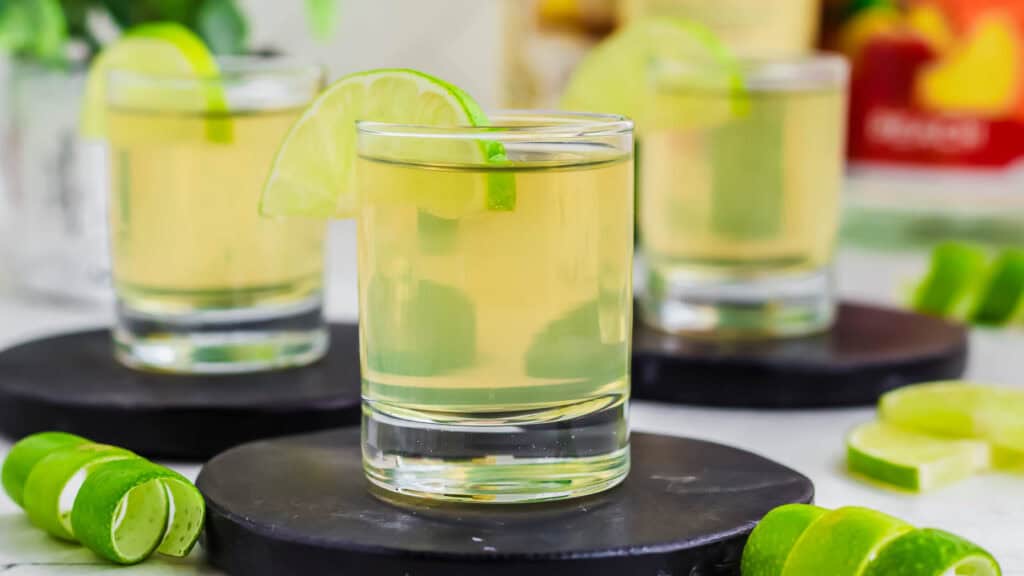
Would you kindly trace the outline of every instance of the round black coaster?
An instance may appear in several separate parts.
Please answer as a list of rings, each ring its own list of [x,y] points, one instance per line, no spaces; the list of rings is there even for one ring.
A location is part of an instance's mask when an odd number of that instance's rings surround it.
[[[267,576],[352,574],[442,576],[454,574],[592,576],[635,574],[737,575],[742,548],[755,523],[776,506],[792,502],[809,503],[813,498],[813,485],[806,477],[762,457],[730,447],[689,439],[635,433],[632,439],[632,470],[626,482],[611,491],[584,499],[534,505],[424,505],[408,500],[387,502],[371,494],[362,469],[358,430],[340,430],[264,441],[240,446],[216,457],[204,467],[197,482],[208,503],[205,546],[209,562],[233,575]]]
[[[859,304],[845,304],[840,307],[836,324],[830,332],[810,337],[772,341],[728,342],[700,341],[663,333],[646,326],[638,319],[635,324],[632,376],[632,398],[639,399],[728,407],[791,408],[872,405],[886,391],[918,382],[958,378],[965,370],[968,347],[967,329],[943,320],[908,312]]]
[[[357,326],[338,324],[330,327],[331,346],[324,360],[303,368],[238,375],[188,376],[140,372],[123,367],[114,360],[109,330],[95,330],[36,340],[0,352],[0,433],[12,439],[43,430],[60,430],[79,434],[96,441],[116,444],[147,456],[204,460],[225,449],[252,440],[357,424],[360,417],[360,380]]]

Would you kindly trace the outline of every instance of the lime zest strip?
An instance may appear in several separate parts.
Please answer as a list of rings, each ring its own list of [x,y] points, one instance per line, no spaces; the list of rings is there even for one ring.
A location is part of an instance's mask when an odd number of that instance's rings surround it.
[[[119,564],[133,564],[144,560],[156,550],[165,537],[170,505],[166,490],[160,480],[173,474],[168,470],[140,458],[105,462],[96,466],[85,480],[75,501],[71,516],[74,532],[81,543],[100,556]]]
[[[865,508],[850,507],[829,511],[811,505],[793,504],[779,507],[768,513],[754,529],[743,551],[741,569],[742,576],[946,576],[952,573],[975,576],[1001,576],[1000,567],[991,555],[976,545],[954,535],[936,529],[916,529],[896,518]]]
[[[71,526],[70,516],[71,506],[65,500],[66,491],[73,488],[72,479],[81,474],[89,474],[90,469],[102,462],[119,459],[138,458],[133,453],[118,447],[92,443],[86,443],[57,449],[38,462],[32,469],[26,482],[24,494],[24,508],[30,520],[37,526],[57,538],[70,541],[76,541]]]
[[[142,561],[155,551],[168,556],[183,557],[189,554],[200,536],[205,520],[205,502],[199,490],[181,474],[148,461],[123,448],[95,443],[69,433],[45,432],[27,437],[15,444],[4,464],[4,487],[24,508],[33,523],[57,538],[80,542],[100,556],[119,564],[132,564]]]
[[[949,574],[977,576],[1001,576],[1001,570],[999,564],[989,553],[972,543],[952,534],[936,529],[917,529],[902,535],[888,543],[869,565],[863,576],[943,576]]]
[[[781,576],[787,559],[793,547],[802,535],[814,522],[825,514],[828,510],[816,506],[799,504],[780,506],[768,513],[755,528],[748,540],[743,552],[741,563],[741,575],[746,576]]]
[[[3,464],[2,473],[2,484],[5,491],[8,495],[18,506],[23,507],[23,495],[25,484],[32,469],[37,463],[56,449],[89,443],[86,439],[76,435],[62,432],[43,432],[26,437],[19,441],[12,447]]]
[[[827,513],[813,522],[799,538],[791,551],[783,569],[782,576],[823,576],[823,568],[827,567],[829,576],[861,576],[869,562],[886,543],[913,529],[910,525],[898,519],[873,510],[857,507],[845,507]]]

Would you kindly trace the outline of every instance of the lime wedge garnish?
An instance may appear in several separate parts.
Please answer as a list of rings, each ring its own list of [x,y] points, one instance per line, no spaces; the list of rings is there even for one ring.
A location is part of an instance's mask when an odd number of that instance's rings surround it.
[[[978,296],[969,318],[972,323],[993,326],[1001,326],[1011,321],[1024,304],[1024,250],[1010,249],[999,255],[992,266],[987,279]]]
[[[275,159],[261,199],[261,213],[268,215],[293,215],[350,218],[355,216],[357,204],[354,164],[357,156],[355,125],[357,121],[373,121],[422,126],[486,126],[489,122],[479,105],[461,89],[424,73],[406,69],[380,69],[351,74],[338,80],[313,102],[288,133]],[[374,194],[394,194],[398,201],[415,203],[429,213],[442,218],[455,218],[470,210],[511,210],[515,203],[513,183],[506,174],[494,174],[480,188],[428,186],[420,190],[373,190]],[[506,160],[501,144],[486,141],[449,143],[431,139],[408,138],[385,151],[389,158],[419,159],[444,157],[453,162],[500,163]]]
[[[811,505],[793,504],[779,507],[771,511],[760,521],[751,534],[743,551],[741,569],[742,576],[781,576],[786,561],[794,545],[811,524],[826,513],[825,509]]]
[[[946,532],[934,529],[920,529],[905,533],[884,546],[877,556],[869,565],[863,576],[940,576],[951,575],[974,576],[1000,576],[1001,570],[997,561],[987,552],[974,544]]]
[[[202,496],[192,484],[175,472],[142,459],[132,459],[101,463],[89,474],[78,493],[71,516],[75,536],[86,546],[102,557],[121,564],[129,564],[141,561],[155,551],[174,556],[186,556],[193,547],[202,529],[205,509]]]
[[[912,530],[912,526],[898,519],[870,509],[855,507],[847,507],[828,512],[811,524],[799,538],[790,553],[782,572],[783,576],[861,576],[872,558],[888,543],[903,534]]]
[[[902,489],[918,492],[928,491],[969,477],[978,472],[988,469],[991,464],[991,453],[989,445],[984,441],[948,439],[910,431],[883,422],[873,422],[859,426],[848,435],[847,442],[848,465],[851,471]]]
[[[69,497],[74,491],[73,479],[82,474],[88,474],[92,467],[103,461],[137,457],[127,450],[102,444],[86,443],[55,450],[41,460],[33,467],[25,484],[24,497],[24,508],[30,520],[37,526],[58,538],[66,540],[74,540],[70,517],[73,499]]]
[[[588,54],[575,71],[562,98],[562,107],[567,109],[620,114],[633,117],[641,132],[656,127],[715,122],[728,118],[743,108],[746,98],[741,67],[726,46],[711,31],[694,22],[664,17],[637,20],[613,35]],[[674,98],[666,105],[656,104],[656,93],[684,93],[694,91],[723,97],[694,99]]]
[[[879,402],[879,411],[882,420],[903,428],[929,434],[957,438],[989,438],[995,433],[1024,422],[1024,390],[978,385],[954,381],[911,386],[886,393]]]
[[[44,432],[26,437],[15,444],[11,449],[3,463],[2,474],[2,483],[5,491],[12,500],[19,506],[23,506],[23,497],[24,487],[30,473],[35,465],[41,460],[57,449],[88,443],[86,439],[75,435],[61,432]]]
[[[113,70],[190,79],[206,79],[217,78],[219,74],[217,63],[201,39],[182,26],[172,23],[145,24],[133,29],[118,41],[104,49],[95,59],[90,67],[82,109],[81,130],[84,135],[96,138],[104,137],[106,133],[106,116],[108,93],[108,74]],[[176,89],[163,93],[157,88],[140,86],[133,98],[143,106],[152,107],[155,101],[176,109],[202,110],[209,112],[225,112],[228,108],[223,89],[218,86],[207,86],[192,94]],[[210,121],[210,139],[223,140],[228,136],[223,119]]]
[[[930,271],[915,291],[912,301],[912,306],[916,311],[937,316],[958,316],[962,314],[977,286],[982,282],[988,259],[983,249],[972,245],[957,243],[948,243],[936,247],[932,254]]]

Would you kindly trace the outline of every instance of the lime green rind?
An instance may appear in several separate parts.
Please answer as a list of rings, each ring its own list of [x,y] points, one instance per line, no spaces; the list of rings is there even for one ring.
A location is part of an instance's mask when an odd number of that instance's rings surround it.
[[[43,432],[26,437],[15,444],[11,449],[3,463],[2,474],[2,484],[5,491],[12,500],[19,506],[23,507],[23,495],[25,484],[34,466],[53,451],[57,449],[88,443],[86,439],[76,435],[60,432]]]
[[[161,554],[174,557],[183,557],[188,555],[194,547],[203,529],[205,518],[205,502],[200,492],[193,484],[183,477],[171,471],[172,475],[165,477],[161,481],[173,504],[173,511],[166,533],[157,550]]]
[[[743,551],[741,563],[741,575],[746,576],[781,576],[786,561],[793,547],[801,536],[813,523],[828,511],[813,505],[793,504],[780,507],[769,512],[754,529]]]
[[[133,564],[143,560],[155,551],[168,556],[181,557],[189,554],[200,536],[205,519],[205,503],[202,495],[190,481],[176,472],[150,462],[122,448],[93,443],[84,438],[60,432],[45,432],[30,436],[15,444],[4,463],[4,487],[22,505],[33,523],[58,539],[80,542],[101,556],[119,564]]]
[[[988,264],[988,259],[984,249],[973,245],[957,243],[947,243],[936,247],[932,254],[930,270],[913,295],[912,308],[919,312],[939,316],[954,316],[960,314],[981,282]]]
[[[743,552],[740,573],[746,576],[943,576],[955,574],[963,576],[1001,576],[999,564],[990,554],[978,546],[954,535],[936,529],[916,529],[903,521],[873,510],[855,507],[842,508],[831,511],[808,505],[795,504],[780,507],[770,512],[754,529]]]
[[[1010,323],[1024,304],[1024,250],[1011,250],[1001,253],[992,265],[990,273],[970,314],[969,319],[974,324],[990,326],[1001,326]]]
[[[140,562],[148,557],[161,546],[168,528],[169,501],[163,480],[180,478],[176,473],[142,459],[109,461],[97,465],[85,480],[75,500],[71,515],[73,529],[80,542],[99,556],[119,564],[132,564]]]
[[[847,464],[851,472],[896,488],[917,492],[930,491],[962,480],[991,467],[991,451],[989,445],[982,441],[939,438],[902,429],[886,423],[870,422],[857,427],[847,437]]]
[[[114,460],[137,458],[133,453],[118,447],[92,443],[86,443],[55,449],[34,466],[25,483],[24,498],[24,508],[31,522],[55,537],[64,540],[75,541],[76,537],[66,510],[61,510],[61,497],[66,487],[75,475],[84,470],[87,475],[99,464]]]
[[[862,576],[943,576],[949,574],[968,576],[1001,576],[1001,569],[997,561],[989,553],[972,543],[952,534],[937,529],[920,529],[911,531],[896,538],[883,547],[864,572]]]
[[[782,576],[823,576],[826,572],[830,576],[861,576],[872,558],[890,541],[911,530],[912,526],[898,519],[873,510],[855,507],[847,507],[828,512],[811,524],[800,537],[792,549],[782,571]]]

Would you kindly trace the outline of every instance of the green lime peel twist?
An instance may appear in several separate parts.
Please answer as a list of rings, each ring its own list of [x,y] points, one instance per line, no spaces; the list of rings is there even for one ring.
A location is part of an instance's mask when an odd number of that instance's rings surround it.
[[[976,325],[999,327],[1024,324],[1024,250],[1011,247],[992,257],[985,248],[972,244],[951,242],[939,245],[934,249],[928,274],[916,285],[909,305],[916,311],[927,314],[964,320]]]
[[[895,518],[866,508],[852,507],[829,510],[810,505],[794,504],[780,507],[768,513],[753,531],[744,550],[741,563],[741,576],[934,576],[954,573],[975,576],[1001,576],[1001,570],[997,561],[982,548],[955,535],[936,529],[917,529]]]
[[[101,557],[119,564],[133,564],[143,561],[154,552],[175,557],[188,556],[202,531],[205,514],[205,503],[197,488],[183,476],[165,467],[157,465],[125,449],[96,443],[75,435],[58,432],[44,432],[24,438],[13,446],[2,467],[3,488],[12,500],[25,510],[32,523],[58,539],[81,543]]]

